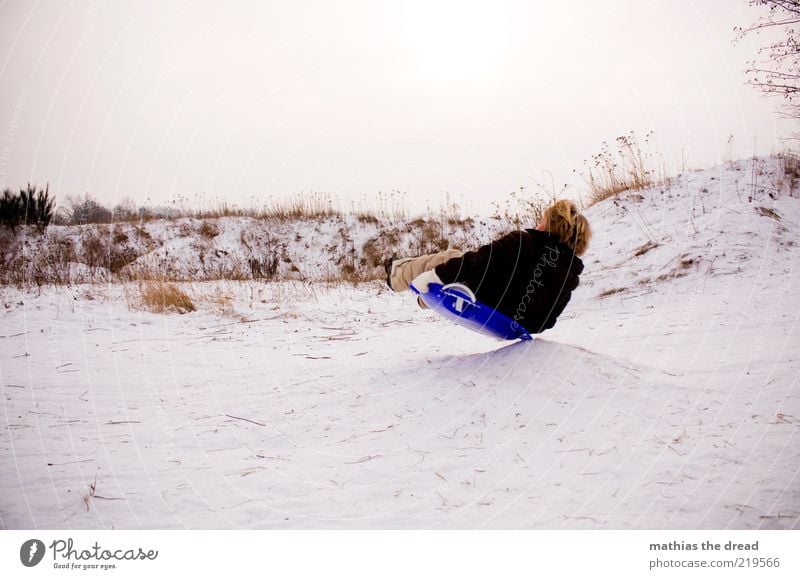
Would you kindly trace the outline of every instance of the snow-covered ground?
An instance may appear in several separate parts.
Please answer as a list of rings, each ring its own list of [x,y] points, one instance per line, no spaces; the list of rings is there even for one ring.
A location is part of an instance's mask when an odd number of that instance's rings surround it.
[[[530,343],[500,343],[463,330],[374,283],[351,287],[300,283],[218,282],[186,284],[199,309],[186,315],[146,313],[131,306],[132,285],[48,287],[34,293],[4,288],[0,345],[1,419],[0,522],[4,528],[800,528],[800,354],[798,253],[800,200],[788,193],[773,158],[735,164],[683,175],[668,187],[622,195],[586,210],[596,232],[580,287],[556,327]]]

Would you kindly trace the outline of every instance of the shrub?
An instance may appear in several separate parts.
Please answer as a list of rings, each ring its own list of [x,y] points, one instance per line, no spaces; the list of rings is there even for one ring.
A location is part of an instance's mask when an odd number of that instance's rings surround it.
[[[27,189],[20,191],[20,198],[25,212],[23,216],[23,221],[27,224],[35,225],[42,234],[49,225],[53,217],[55,203],[55,199],[50,196],[49,191],[49,184],[42,190],[28,184]]]
[[[199,233],[204,237],[208,239],[212,239],[220,234],[219,227],[215,224],[207,221],[203,221],[199,229]]]
[[[114,244],[123,244],[128,242],[129,238],[126,232],[119,226],[115,226],[112,232]]]
[[[7,189],[0,198],[0,223],[14,232],[19,225],[35,225],[42,234],[49,225],[53,218],[55,203],[55,199],[50,196],[48,184],[43,191],[29,184],[25,189],[20,189],[18,195]]]
[[[115,274],[120,272],[125,267],[137,260],[140,256],[138,252],[133,248],[129,246],[113,244],[110,248],[107,261],[107,266],[110,272]]]
[[[21,212],[19,197],[13,193],[9,189],[5,189],[0,200],[0,223],[14,233],[20,222]]]

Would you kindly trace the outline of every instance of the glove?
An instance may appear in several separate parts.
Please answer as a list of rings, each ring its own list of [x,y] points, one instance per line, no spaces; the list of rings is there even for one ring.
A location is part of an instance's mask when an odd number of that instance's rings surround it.
[[[418,276],[412,281],[412,285],[421,293],[427,293],[429,290],[429,284],[433,283],[443,285],[443,283],[434,270],[430,270],[425,272],[424,272]]]

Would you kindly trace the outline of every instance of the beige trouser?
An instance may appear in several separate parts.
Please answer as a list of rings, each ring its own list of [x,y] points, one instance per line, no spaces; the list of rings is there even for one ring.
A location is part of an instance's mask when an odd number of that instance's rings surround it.
[[[454,249],[449,249],[438,253],[409,258],[398,259],[393,262],[390,277],[390,284],[392,289],[397,292],[408,290],[411,282],[419,275],[424,272],[434,269],[438,265],[444,263],[453,258],[462,256],[464,252]]]

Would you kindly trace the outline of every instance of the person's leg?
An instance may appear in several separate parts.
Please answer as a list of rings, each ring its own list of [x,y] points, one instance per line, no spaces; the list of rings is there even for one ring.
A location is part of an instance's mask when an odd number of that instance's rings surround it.
[[[397,292],[408,290],[411,282],[419,275],[424,272],[433,269],[439,264],[444,263],[453,258],[462,256],[464,252],[454,249],[449,249],[438,253],[409,258],[397,259],[392,262],[389,275],[390,287]]]

